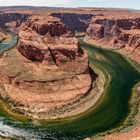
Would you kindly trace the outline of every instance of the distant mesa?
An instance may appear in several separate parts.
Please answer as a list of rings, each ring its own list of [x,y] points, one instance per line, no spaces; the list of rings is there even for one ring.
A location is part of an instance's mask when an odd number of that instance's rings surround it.
[[[109,16],[105,16],[93,18],[87,30],[87,35],[93,39],[95,44],[103,46],[108,46],[109,48],[120,49],[121,49],[121,53],[122,52],[131,58],[139,63],[140,63],[140,16],[136,15],[131,15],[127,14],[129,15],[122,15],[118,16],[118,15]]]

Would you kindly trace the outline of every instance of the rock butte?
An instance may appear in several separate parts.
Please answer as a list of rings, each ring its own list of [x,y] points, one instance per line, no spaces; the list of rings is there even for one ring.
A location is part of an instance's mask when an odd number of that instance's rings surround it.
[[[140,15],[139,11],[133,11],[112,9],[92,8],[66,9],[52,9],[28,8],[5,8],[0,7],[3,12],[0,13],[0,28],[3,29],[7,29],[17,33],[18,37],[18,43],[16,47],[4,53],[4,54],[0,59],[0,94],[10,105],[13,110],[35,118],[45,118],[45,116],[49,116],[51,112],[60,107],[67,105],[76,101],[90,90],[92,80],[91,79],[89,72],[88,58],[86,53],[82,50],[78,40],[74,37],[74,33],[81,32],[87,35],[90,39],[92,43],[99,46],[113,48],[128,56],[139,63],[140,63]],[[118,140],[131,138],[135,139],[139,139],[140,125],[132,131],[129,131],[118,136],[107,136],[106,139],[111,139]],[[0,43],[4,40],[8,40],[8,34],[0,30]],[[87,140],[91,138],[86,138]]]
[[[0,79],[3,86],[3,91],[6,91],[1,95],[11,103],[13,110],[24,113],[29,116],[34,116],[35,118],[39,118],[41,114],[46,114],[47,117],[51,110],[71,103],[75,101],[85,94],[90,90],[91,86],[91,78],[89,73],[88,58],[87,54],[82,50],[78,41],[68,29],[61,20],[55,17],[49,16],[41,16],[33,15],[28,18],[26,22],[22,23],[19,28],[18,39],[19,37],[17,47],[11,50],[6,52],[0,60]]]
[[[5,13],[0,13],[0,28],[7,28],[17,33],[18,37],[18,43],[16,48],[6,52],[0,60],[0,83],[3,91],[1,95],[4,99],[8,100],[13,110],[38,118],[43,114],[49,115],[49,113],[54,109],[74,102],[87,93],[90,89],[92,80],[89,73],[89,67],[87,54],[82,50],[78,40],[74,37],[74,33],[78,32],[82,32],[92,39],[95,45],[108,46],[112,48],[118,49],[125,54],[139,63],[140,63],[140,14],[124,10],[94,8],[66,9],[61,10],[56,8],[55,11],[51,9],[45,11],[39,9],[38,11],[29,9],[15,9],[5,8]],[[0,35],[3,39],[2,31]]]

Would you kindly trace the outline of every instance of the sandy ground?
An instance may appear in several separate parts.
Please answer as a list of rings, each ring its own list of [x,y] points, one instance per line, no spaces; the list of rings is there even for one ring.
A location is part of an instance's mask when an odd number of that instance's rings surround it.
[[[114,50],[119,53],[126,57],[127,57],[140,64],[140,51],[137,49],[136,48],[134,52],[134,49],[132,47],[118,48],[118,47],[114,45],[114,47],[112,44],[112,46],[108,44],[109,43],[103,40],[104,39],[96,40],[89,38],[91,37],[86,36],[84,39],[84,41],[88,43],[88,44],[92,44],[100,47],[101,48]]]
[[[123,133],[116,135],[112,135],[106,136],[105,140],[140,140],[140,126],[136,128],[135,129],[125,133]]]
[[[4,138],[0,137],[0,140],[11,140],[8,138]]]
[[[105,78],[104,74],[100,71],[96,69],[94,69],[95,72],[98,76],[96,80],[92,82],[92,88],[86,96],[82,97],[76,101],[70,104],[66,104],[68,105],[61,107],[63,108],[58,108],[58,110],[55,110],[56,114],[55,116],[49,116],[49,119],[53,119],[62,118],[71,117],[75,116],[74,117],[81,114],[85,112],[94,106],[98,100],[99,100],[103,93],[104,89],[105,82]],[[34,116],[33,116],[34,118],[36,117]]]
[[[91,89],[90,93],[83,98],[78,102],[73,104],[74,105],[71,105],[69,109],[61,116],[62,118],[69,117],[83,113],[94,106],[99,99],[102,95],[104,90],[105,78],[103,73],[98,70],[96,70],[94,69],[96,74],[98,74],[98,79],[97,77],[96,81],[93,81],[92,89]]]

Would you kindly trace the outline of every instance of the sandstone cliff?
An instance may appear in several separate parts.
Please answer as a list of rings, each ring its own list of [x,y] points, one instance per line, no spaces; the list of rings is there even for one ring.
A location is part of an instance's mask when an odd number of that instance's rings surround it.
[[[19,36],[17,48],[9,51],[0,59],[0,81],[3,86],[3,90],[5,94],[1,94],[4,98],[8,99],[11,104],[12,108],[17,111],[17,110],[30,116],[31,115],[37,118],[42,117],[47,118],[53,109],[55,113],[55,109],[74,102],[80,98],[84,95],[90,90],[91,84],[91,78],[89,73],[88,58],[87,54],[82,50],[78,41],[68,29],[66,25],[59,19],[55,17],[49,16],[41,16],[34,15],[29,17],[27,21],[20,26],[19,31]]]
[[[91,19],[93,15],[91,14],[86,14],[70,13],[52,13],[51,15],[55,17],[57,17],[61,19],[64,23],[73,33],[78,32],[86,32],[86,30],[88,27],[90,23]]]
[[[72,72],[76,72],[77,74],[86,73],[88,72],[88,61],[86,53],[82,50],[78,41],[72,34],[61,20],[57,18],[49,16],[46,17],[48,18],[42,17],[31,16],[25,24],[21,29],[19,33],[19,39],[18,48],[19,52],[27,58],[33,61],[36,61],[44,63],[55,64],[55,65],[63,70]]]
[[[129,18],[129,15],[124,16],[120,15],[120,17],[116,16],[105,16],[93,18],[91,23],[90,24],[88,30],[87,28],[87,33],[91,38],[99,43],[99,44],[112,47],[113,48],[122,49],[122,51],[130,57],[138,62],[140,62],[140,17],[130,16]]]
[[[0,42],[1,42],[7,38],[7,37],[6,33],[5,33],[1,31],[0,34]]]
[[[29,15],[29,14],[14,13],[0,13],[0,28],[3,29],[7,29],[5,28],[10,29],[11,29],[15,31],[17,30],[17,29],[21,24],[22,23],[26,21],[28,19]]]

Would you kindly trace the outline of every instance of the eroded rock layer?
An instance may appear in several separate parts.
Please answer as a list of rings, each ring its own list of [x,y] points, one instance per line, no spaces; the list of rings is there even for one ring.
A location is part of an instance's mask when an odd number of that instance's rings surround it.
[[[6,53],[0,60],[0,77],[1,85],[3,85],[3,91],[1,95],[10,102],[13,109],[20,112],[25,113],[30,116],[30,115],[36,118],[40,117],[42,113],[49,117],[49,112],[56,108],[73,102],[77,100],[85,94],[90,90],[91,82],[91,78],[89,73],[88,58],[87,54],[82,50],[78,41],[68,29],[60,19],[50,16],[39,16],[34,15],[29,17],[27,21],[20,26],[19,31],[19,37],[18,41],[17,48],[11,50]]]
[[[93,18],[91,23],[87,31],[88,36],[89,36],[98,43],[105,46],[109,46],[113,48],[121,49],[122,53],[123,52],[136,61],[140,63],[140,17],[136,16],[125,15],[125,16],[120,15],[120,17],[113,15],[115,16],[105,16]]]
[[[1,31],[0,32],[0,42],[4,41],[7,37],[7,34]]]
[[[3,29],[8,29],[13,31],[17,31],[19,26],[24,22],[27,20],[30,15],[28,14],[14,13],[0,13],[0,28]]]
[[[86,30],[88,27],[90,23],[91,19],[93,15],[91,14],[86,14],[70,13],[53,13],[50,15],[57,17],[61,19],[73,33],[78,32],[86,32]]]

